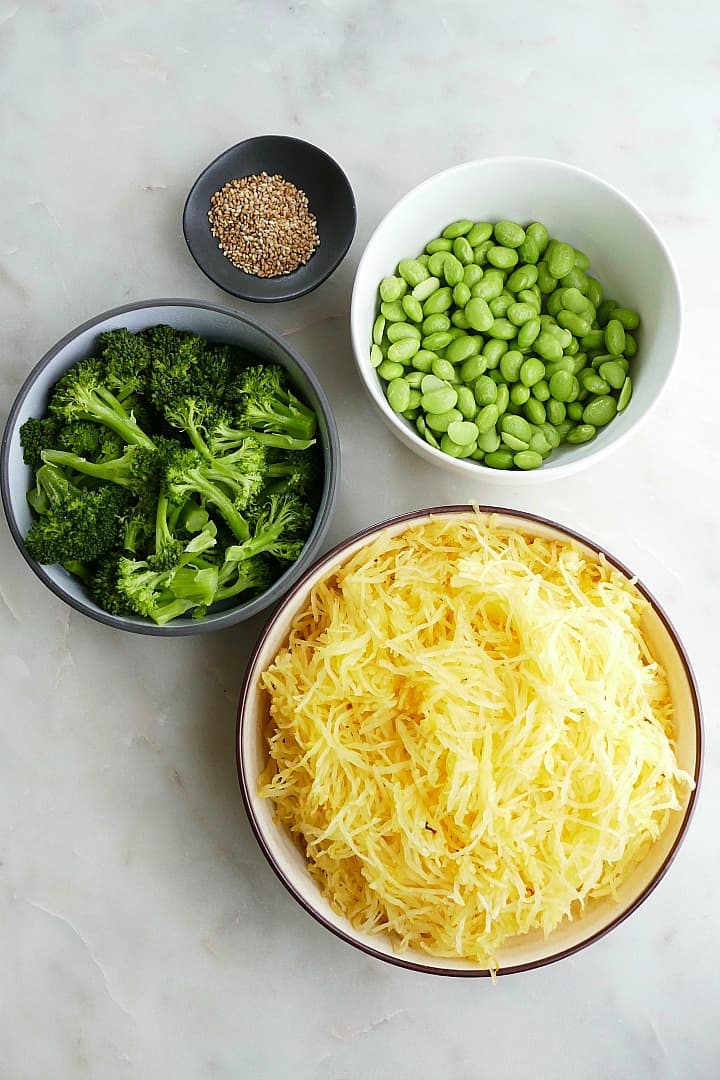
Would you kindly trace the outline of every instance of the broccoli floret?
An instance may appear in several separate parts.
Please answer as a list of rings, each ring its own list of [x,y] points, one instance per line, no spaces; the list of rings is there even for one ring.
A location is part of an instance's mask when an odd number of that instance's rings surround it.
[[[19,431],[20,443],[23,449],[23,458],[25,463],[36,469],[40,467],[42,463],[41,452],[56,445],[60,428],[56,419],[52,417],[47,417],[43,419],[30,418],[23,423]]]
[[[118,590],[119,564],[122,554],[117,552],[113,552],[100,559],[95,568],[88,585],[91,597],[98,605],[111,614],[118,615],[127,615],[132,612],[125,599]]]
[[[146,561],[121,557],[118,562],[117,590],[120,596],[132,610],[162,625],[198,606],[205,608],[212,604],[217,586],[218,574],[217,567],[210,565],[197,566],[185,565],[165,571],[152,569]]]
[[[312,449],[308,451],[291,451],[278,460],[270,463],[268,467],[268,476],[281,481],[282,487],[278,485],[274,490],[286,490],[293,491],[299,495],[309,495],[318,491],[322,484],[322,457]]]
[[[276,434],[285,434],[303,440],[314,438],[316,427],[316,415],[288,388],[284,370],[277,365],[254,365],[241,372],[236,381],[233,393],[237,395],[235,418],[236,426]]]
[[[273,583],[277,575],[273,568],[270,560],[263,555],[258,555],[241,562],[230,559],[224,562],[219,571],[218,586],[215,593],[214,602],[218,603],[232,598],[249,590],[264,591]]]
[[[114,431],[128,444],[136,444],[152,449],[154,444],[105,384],[103,367],[100,361],[91,358],[82,361],[67,372],[55,387],[50,404],[50,412],[62,422],[69,423],[78,420],[86,420],[102,424]]]
[[[142,338],[146,342],[152,357],[149,381],[148,395],[151,401],[161,412],[170,404],[183,397],[188,397],[194,394],[197,388],[198,370],[197,364],[202,352],[203,342],[198,336],[180,331],[167,326],[156,326],[142,332]]]
[[[299,556],[312,523],[314,514],[310,506],[298,496],[289,492],[271,493],[252,514],[253,533],[251,539],[226,549],[226,559],[241,562],[263,553],[273,556],[284,561],[295,561]]]
[[[197,397],[180,397],[168,402],[163,409],[163,413],[166,420],[170,425],[185,432],[194,448],[209,460],[212,456],[206,441],[207,432],[212,429],[223,416],[216,406],[212,403]]]
[[[205,503],[215,508],[226,522],[236,540],[242,542],[248,540],[250,535],[249,528],[240,511],[241,509],[233,499],[225,493],[219,485],[208,477],[204,460],[196,450],[177,449],[166,457],[163,479],[163,491],[171,503],[181,505],[189,498],[198,497]]]
[[[105,362],[105,383],[123,404],[129,396],[146,392],[149,367],[151,362],[151,355],[146,342],[140,335],[135,334],[124,328],[102,332],[97,340],[100,354]]]
[[[126,506],[127,496],[121,488],[109,484],[96,488],[80,488],[70,482],[62,470],[52,465],[42,465],[36,476],[37,491],[41,494],[46,510],[32,523],[25,542],[29,554],[39,562],[44,564],[65,563],[71,560],[94,561],[116,546],[121,525],[121,518]]]
[[[289,434],[258,431],[248,427],[240,428],[233,426],[228,420],[220,419],[209,433],[208,442],[211,453],[229,460],[229,456],[242,447],[248,438],[252,438],[261,445],[271,448],[288,451],[305,451],[314,445],[315,439],[297,438]]]
[[[170,506],[166,494],[161,493],[157,501],[155,521],[154,550],[152,554],[148,556],[148,565],[154,570],[168,570],[179,564],[185,546],[173,533],[168,517]]]
[[[229,456],[211,457],[205,468],[208,479],[223,486],[228,490],[238,507],[243,508],[258,498],[268,481],[267,450],[253,438],[248,438]]]

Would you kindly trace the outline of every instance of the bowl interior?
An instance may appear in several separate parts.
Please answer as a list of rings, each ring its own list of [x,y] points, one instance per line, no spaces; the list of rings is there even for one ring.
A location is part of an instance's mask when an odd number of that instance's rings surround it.
[[[286,641],[292,620],[304,604],[312,588],[380,533],[395,535],[430,518],[431,512],[421,511],[367,531],[322,559],[297,586],[269,624],[246,677],[244,697],[240,704],[238,760],[243,791],[253,828],[265,854],[281,880],[300,903],[325,926],[350,943],[384,960],[421,970],[458,975],[484,975],[488,972],[470,961],[430,957],[415,949],[397,955],[386,935],[371,935],[357,931],[332,908],[307,870],[305,859],[286,829],[274,822],[272,801],[257,797],[257,779],[267,762],[263,731],[268,719],[269,696],[257,686],[259,677]],[[546,941],[540,932],[516,938],[506,944],[499,955],[500,967],[506,972],[540,966],[584,947],[622,921],[648,894],[662,876],[687,826],[695,793],[689,793],[682,812],[674,815],[665,833],[622,886],[617,901],[610,899],[590,903],[580,919],[562,924]],[[692,674],[675,634],[654,602],[642,626],[653,654],[666,668],[678,720],[677,751],[680,766],[698,780],[701,750],[699,708]],[[557,526],[520,513],[496,511],[500,523],[533,534],[573,541],[579,548],[597,555],[599,548]],[[468,517],[475,513],[468,508],[450,507],[432,511],[432,515],[445,514]],[[624,573],[629,572],[609,557]]]
[[[284,136],[260,136],[241,143],[227,150],[211,163],[198,178],[189,193],[184,212],[183,225],[186,241],[193,257],[203,271],[219,286],[231,294],[253,301],[272,302],[300,296],[316,287],[332,273],[347,252],[354,234],[356,221],[355,201],[348,179],[335,161],[322,150],[304,141]],[[230,180],[263,172],[279,174],[307,193],[310,212],[316,215],[320,244],[307,263],[289,274],[274,278],[261,278],[247,274],[235,266],[224,256],[210,230],[208,215],[211,196]]]
[[[496,483],[538,482],[577,469],[620,443],[654,404],[671,370],[677,350],[681,326],[681,300],[677,276],[670,257],[658,233],[644,215],[616,189],[591,174],[562,163],[528,158],[500,158],[466,163],[430,178],[397,203],[374,232],[359,264],[352,297],[351,326],[354,353],[361,377],[385,421],[399,438],[428,461]],[[429,446],[417,433],[413,424],[391,410],[369,359],[372,326],[377,310],[377,290],[381,278],[394,272],[399,259],[416,254],[451,221],[460,217],[493,221],[508,218],[524,223],[536,220],[544,221],[552,236],[568,241],[590,256],[590,274],[599,280],[606,296],[640,312],[642,320],[638,354],[630,363],[635,388],[630,406],[586,445],[556,449],[540,469],[529,473],[501,472],[452,458]]]
[[[107,624],[137,632],[167,636],[202,632],[227,626],[252,616],[279,599],[292,582],[299,578],[318,550],[328,528],[338,480],[339,440],[329,404],[312,372],[289,347],[248,318],[200,302],[160,300],[120,308],[100,316],[69,334],[36,367],[19,393],[8,420],[2,446],[2,493],[8,520],[16,542],[32,569],[54,592],[77,609]],[[44,415],[50,390],[67,369],[92,352],[99,332],[121,327],[134,331],[162,323],[214,340],[239,345],[283,366],[296,389],[317,413],[318,439],[325,458],[324,488],[313,528],[300,558],[264,594],[226,610],[218,610],[197,621],[183,616],[161,628],[137,616],[111,616],[92,601],[80,581],[59,566],[41,566],[27,555],[23,542],[32,520],[26,497],[33,471],[24,463],[18,432],[25,419]]]

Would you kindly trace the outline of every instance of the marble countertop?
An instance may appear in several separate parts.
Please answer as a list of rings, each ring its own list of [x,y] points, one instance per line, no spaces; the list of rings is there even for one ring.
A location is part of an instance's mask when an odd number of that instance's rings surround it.
[[[525,1077],[553,1080],[711,1080],[720,1060],[719,794],[717,616],[720,605],[718,473],[717,340],[720,161],[720,14],[714,1],[615,0],[588,8],[565,2],[544,5],[321,0],[258,3],[216,0],[0,0],[0,187],[0,421],[31,365],[68,329],[108,307],[154,296],[195,296],[253,312],[301,349],[326,386],[343,436],[344,478],[328,545],[376,520],[421,506],[477,498],[547,514],[598,540],[639,573],[674,619],[694,662],[707,716],[705,779],[694,823],[670,873],[638,912],[609,936],[568,961],[497,983],[442,980],[389,968],[352,950],[317,926],[280,887],[260,854],[245,819],[236,779],[233,741],[238,684],[261,618],[219,635],[163,641],[115,632],[70,611],[32,576],[0,521],[0,1075],[5,1080],[148,1077],[336,1080]],[[424,466],[385,430],[364,396],[352,362],[347,318],[353,271],[372,228],[397,198],[425,176],[463,160],[508,152],[561,158],[596,172],[626,192],[660,228],[677,262],[688,314],[678,365],[659,406],[630,443],[598,469],[526,491],[484,487]],[[327,284],[299,301],[256,309],[224,295],[199,273],[183,244],[179,221],[186,191],[201,167],[228,145],[264,132],[285,132],[316,142],[338,158],[356,189],[360,224],[348,257]]]

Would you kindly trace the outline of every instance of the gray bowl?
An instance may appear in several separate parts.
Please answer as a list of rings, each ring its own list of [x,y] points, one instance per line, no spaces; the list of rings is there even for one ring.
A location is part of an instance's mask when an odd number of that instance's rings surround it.
[[[223,629],[251,617],[276,603],[307,569],[317,555],[328,528],[335,501],[340,471],[340,445],[336,424],[325,393],[309,366],[290,346],[251,318],[205,302],[182,299],[155,299],[111,309],[76,328],[50,349],[29,374],[12,405],[0,447],[0,488],[4,509],[14,540],[31,569],[47,587],[76,610],[112,627],[133,632],[161,636],[177,636]],[[64,373],[79,360],[91,354],[97,337],[101,331],[124,327],[134,332],[156,324],[166,324],[214,340],[240,345],[284,367],[294,387],[317,414],[319,439],[325,462],[323,489],[314,525],[300,558],[265,592],[248,601],[194,620],[185,616],[161,627],[140,616],[114,616],[94,603],[80,581],[59,566],[40,565],[28,553],[23,542],[32,520],[26,497],[33,476],[30,467],[24,464],[18,429],[30,417],[44,415],[49,391]]]

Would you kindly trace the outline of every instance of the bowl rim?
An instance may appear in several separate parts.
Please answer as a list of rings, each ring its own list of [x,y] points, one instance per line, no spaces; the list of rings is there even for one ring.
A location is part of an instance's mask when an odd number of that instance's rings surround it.
[[[583,941],[540,959],[499,969],[497,975],[517,974],[541,968],[574,955],[604,937],[633,914],[658,886],[674,860],[683,841],[694,813],[703,770],[704,750],[704,728],[701,702],[696,679],[688,654],[669,616],[642,581],[618,559],[603,547],[580,533],[548,518],[513,508],[472,503],[434,506],[397,515],[361,530],[336,545],[313,563],[286,593],[281,604],[274,610],[260,633],[247,664],[238,704],[236,726],[236,764],[243,803],[253,834],[268,864],[284,887],[308,914],[333,935],[369,956],[391,965],[420,973],[455,978],[493,977],[488,969],[447,969],[406,959],[402,954],[386,954],[358,940],[351,932],[329,922],[292,883],[276,860],[253,809],[242,749],[246,706],[259,657],[272,630],[290,602],[319,569],[333,563],[342,552],[361,539],[366,541],[384,529],[402,523],[410,524],[431,515],[447,517],[476,510],[484,514],[497,514],[517,519],[520,526],[525,522],[536,523],[552,528],[572,540],[577,541],[604,558],[637,586],[663,624],[681,661],[691,694],[695,727],[696,760],[693,777],[695,782],[677,836],[657,873],[627,908]]]
[[[182,229],[186,245],[196,265],[214,285],[224,292],[253,303],[275,303],[299,298],[314,290],[332,275],[345,257],[353,241],[357,226],[357,205],[353,189],[345,172],[334,157],[319,146],[294,136],[270,133],[251,137],[226,148],[204,167],[193,182],[185,199],[182,215]],[[350,198],[351,224],[346,240],[341,244],[335,257],[323,273],[313,278],[303,288],[289,288],[279,296],[251,295],[241,288],[230,288],[219,280],[196,254],[193,243],[189,235],[189,210],[198,187],[208,174],[224,159],[240,148],[255,143],[269,141],[291,143],[305,147],[326,160],[337,172],[340,185],[345,187]],[[288,279],[293,275],[285,275]]]
[[[213,632],[227,628],[254,616],[282,598],[287,577],[290,587],[303,572],[302,568],[293,575],[306,550],[312,555],[322,543],[329,527],[340,481],[341,451],[337,424],[328,398],[317,376],[300,354],[283,338],[251,316],[207,301],[181,298],[158,298],[134,302],[104,311],[70,330],[43,355],[26,376],[13,400],[0,441],[0,496],[11,535],[21,555],[34,573],[50,591],[76,611],[112,628],[149,636],[174,637]],[[164,626],[114,615],[66,592],[28,552],[16,519],[9,479],[10,453],[17,417],[28,394],[40,375],[63,349],[79,335],[111,318],[149,308],[192,308],[227,316],[256,330],[282,348],[291,358],[312,386],[319,402],[328,434],[329,451],[327,455],[326,484],[316,518],[306,546],[298,561],[287,568],[270,588],[248,602],[219,613],[211,619],[169,623]]]
[[[417,184],[391,206],[376,226],[365,245],[354,275],[350,309],[350,334],[355,364],[366,392],[394,434],[416,453],[442,468],[496,484],[535,484],[571,475],[602,460],[632,437],[656,407],[675,366],[682,339],[684,320],[683,295],[678,271],[668,246],[659,231],[644,211],[626,194],[607,180],[579,166],[557,159],[528,155],[498,155],[468,160],[431,175]],[[672,359],[645,412],[637,417],[625,433],[616,437],[605,445],[596,448],[584,458],[572,458],[547,470],[495,470],[479,468],[476,462],[454,458],[431,446],[373,393],[372,377],[376,377],[374,369],[369,369],[364,358],[368,348],[371,326],[367,328],[367,349],[360,339],[366,328],[360,326],[357,305],[358,284],[373,245],[382,231],[415,197],[441,180],[483,167],[508,166],[548,167],[581,177],[593,185],[601,188],[624,204],[626,209],[640,219],[655,241],[665,258],[677,303],[678,315]]]

